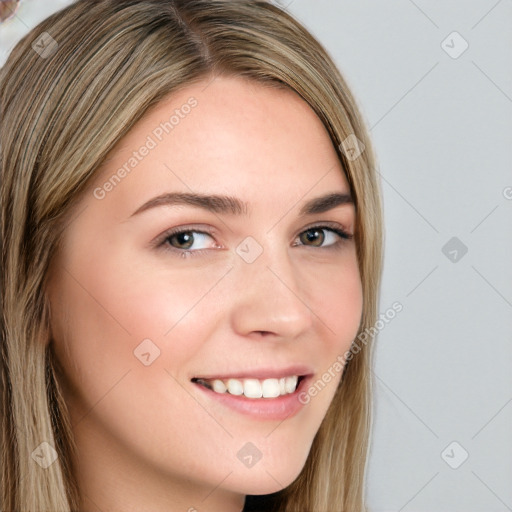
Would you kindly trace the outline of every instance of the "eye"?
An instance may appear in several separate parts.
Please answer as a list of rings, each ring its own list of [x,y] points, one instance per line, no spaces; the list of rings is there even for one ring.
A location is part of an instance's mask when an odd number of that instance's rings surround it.
[[[313,247],[329,247],[338,245],[341,241],[341,239],[351,239],[352,236],[339,227],[321,226],[314,226],[302,232],[298,237],[300,244]]]
[[[222,248],[214,239],[213,234],[189,227],[185,228],[177,228],[164,233],[155,244],[156,246],[172,252],[183,257],[199,255],[204,251],[211,249],[218,249]],[[345,231],[337,222],[334,226],[328,225],[313,226],[301,232],[294,241],[293,246],[303,246],[317,248],[330,248],[335,249],[345,240],[351,239],[353,236]]]
[[[185,229],[181,230],[177,230],[166,233],[161,243],[167,249],[180,252],[184,254],[218,247],[215,242],[212,235],[206,232],[190,229]]]

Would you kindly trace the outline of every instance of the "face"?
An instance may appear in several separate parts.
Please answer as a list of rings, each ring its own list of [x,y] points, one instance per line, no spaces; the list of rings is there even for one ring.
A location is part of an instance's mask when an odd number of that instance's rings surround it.
[[[64,372],[62,378],[78,450],[79,481],[85,497],[84,509],[132,510],[241,510],[245,494],[268,494],[287,486],[298,476],[342,375],[335,363],[355,338],[362,313],[362,292],[354,238],[355,212],[346,178],[326,130],[311,108],[293,91],[270,88],[238,78],[219,78],[185,87],[149,111],[114,149],[75,211],[80,212],[67,226],[60,251],[53,263],[48,292],[51,309],[51,341]],[[320,390],[305,400],[305,392],[321,379]]]

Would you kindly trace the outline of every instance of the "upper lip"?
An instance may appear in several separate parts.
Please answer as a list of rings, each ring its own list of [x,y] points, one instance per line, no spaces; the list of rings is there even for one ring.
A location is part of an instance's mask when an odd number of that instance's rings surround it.
[[[314,373],[313,369],[309,366],[300,364],[297,364],[279,368],[271,367],[246,370],[230,371],[224,373],[204,374],[194,376],[194,379],[203,379],[211,380],[215,379],[224,380],[232,378],[235,379],[248,379],[250,378],[262,380],[260,379],[278,378],[292,376],[307,376]]]

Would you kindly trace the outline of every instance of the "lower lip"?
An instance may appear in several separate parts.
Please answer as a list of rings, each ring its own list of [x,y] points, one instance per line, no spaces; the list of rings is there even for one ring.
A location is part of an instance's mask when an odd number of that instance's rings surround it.
[[[228,393],[219,394],[197,383],[193,383],[197,386],[210,397],[237,412],[248,415],[254,418],[262,420],[277,420],[282,421],[295,415],[300,411],[305,404],[299,402],[299,395],[303,389],[306,389],[312,376],[307,376],[301,380],[296,390],[292,393],[274,398],[266,398],[254,399],[248,398],[243,395],[232,395]]]

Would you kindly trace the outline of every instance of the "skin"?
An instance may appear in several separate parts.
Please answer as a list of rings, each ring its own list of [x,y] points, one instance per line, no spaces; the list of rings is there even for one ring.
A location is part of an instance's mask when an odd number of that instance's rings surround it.
[[[51,342],[63,371],[63,384],[79,455],[77,465],[83,512],[178,511],[240,512],[247,494],[268,494],[289,485],[300,472],[341,377],[341,371],[295,415],[283,421],[258,419],[235,411],[210,398],[190,380],[197,375],[225,374],[255,368],[281,368],[293,363],[304,363],[314,371],[316,381],[349,347],[357,332],[362,310],[362,291],[354,241],[321,229],[311,242],[303,235],[312,225],[333,222],[353,235],[355,219],[354,204],[342,204],[324,213],[302,216],[298,213],[306,201],[330,193],[350,193],[338,158],[326,130],[311,108],[295,92],[270,88],[238,78],[220,77],[185,87],[150,110],[113,150],[91,187],[76,206],[77,216],[65,229],[62,245],[52,265],[48,289],[51,311]],[[248,214],[216,213],[189,205],[162,206],[131,216],[143,203],[164,192],[188,192],[230,195],[248,203]],[[193,96],[198,103],[103,199],[97,199],[92,191],[101,186],[141,147],[156,127]],[[197,236],[191,250],[206,249],[183,257],[183,239],[168,239],[159,246],[151,244],[176,227],[211,229],[211,236]],[[264,250],[254,262],[248,264],[235,250],[250,235]],[[261,451],[261,460],[250,469],[240,462],[236,453],[249,441]],[[146,366],[133,353],[148,338],[161,354]]]

